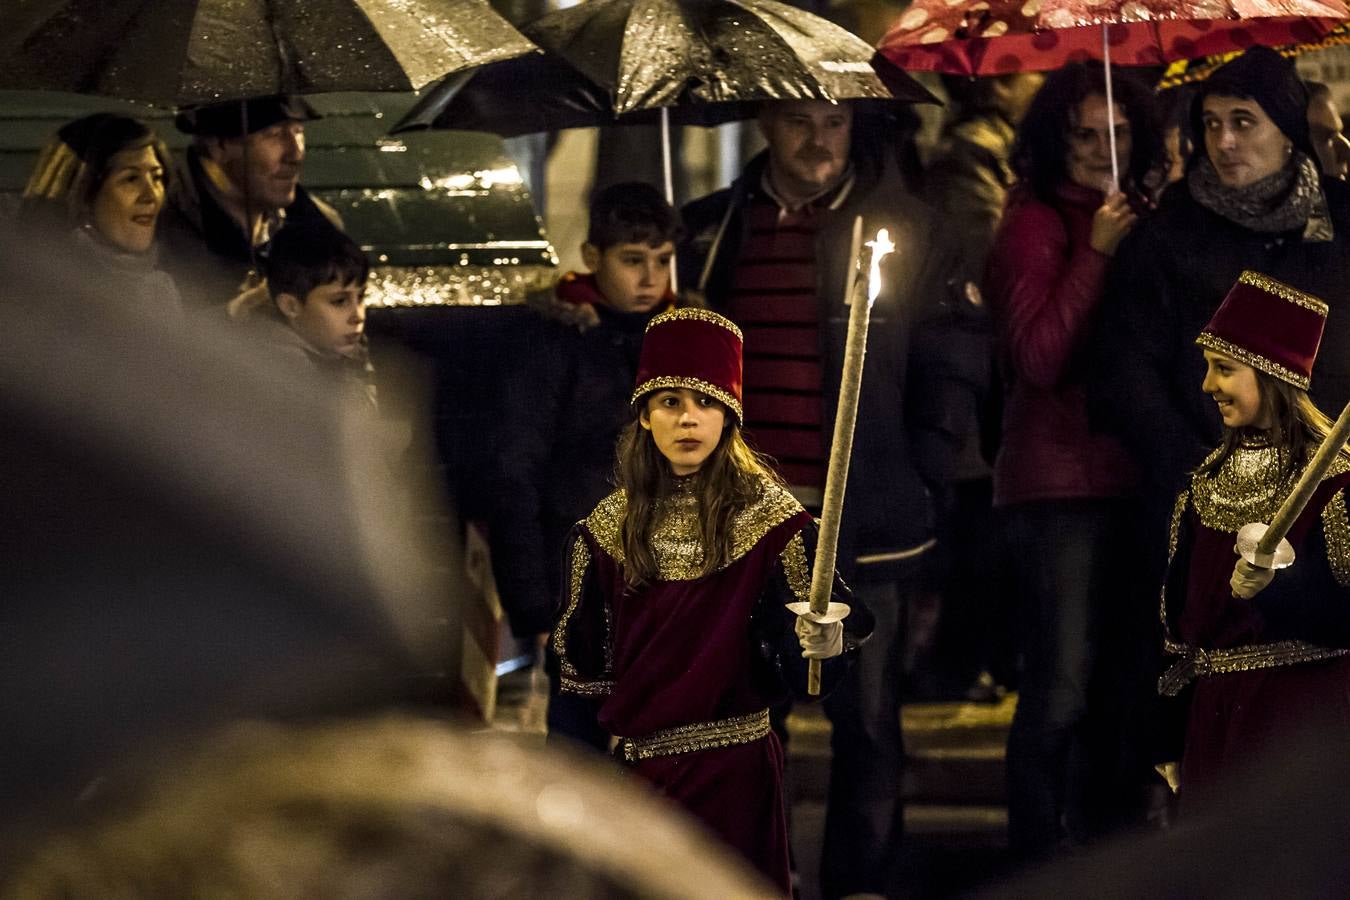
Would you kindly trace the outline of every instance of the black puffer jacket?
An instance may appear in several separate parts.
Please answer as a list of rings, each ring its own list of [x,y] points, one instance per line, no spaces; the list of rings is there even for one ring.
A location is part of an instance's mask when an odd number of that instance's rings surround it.
[[[494,575],[513,633],[522,637],[549,631],[563,564],[562,555],[568,531],[612,491],[616,440],[631,417],[630,403],[645,327],[656,312],[627,314],[614,312],[597,304],[580,304],[562,300],[551,289],[528,298],[534,311],[520,337],[516,365],[510,366],[491,477],[490,529]]]
[[[990,351],[987,318],[970,283],[978,279],[964,271],[958,244],[928,206],[903,189],[901,180],[855,161],[856,181],[840,208],[827,212],[817,238],[817,278],[824,365],[824,435],[832,435],[849,314],[843,298],[854,218],[863,215],[865,240],[885,226],[898,248],[883,264],[883,291],[873,308],[839,547],[839,569],[847,579],[856,575],[859,562],[875,566],[873,572],[893,571],[897,556],[909,557],[933,537],[935,494],[950,478],[963,441],[973,432],[977,400],[988,383]],[[689,236],[678,255],[683,285],[700,286],[710,307],[726,312],[737,258],[750,223],[743,209],[760,192],[767,154],[758,156],[731,187],[689,204],[681,213]]]
[[[1162,520],[1189,473],[1220,440],[1221,422],[1215,404],[1200,390],[1206,367],[1195,340],[1244,269],[1256,270],[1326,300],[1331,309],[1311,382],[1311,398],[1334,418],[1350,398],[1350,186],[1325,178],[1323,184],[1334,233],[1330,241],[1304,240],[1301,232],[1263,234],[1248,230],[1199,205],[1184,181],[1170,187],[1157,212],[1123,241],[1108,275],[1092,357],[1093,365],[1089,402],[1095,424],[1119,435],[1138,460],[1149,483],[1148,497],[1155,519]]]

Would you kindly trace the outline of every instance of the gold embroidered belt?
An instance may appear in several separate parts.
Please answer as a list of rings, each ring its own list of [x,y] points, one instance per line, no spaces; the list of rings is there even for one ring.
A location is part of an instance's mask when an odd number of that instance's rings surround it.
[[[765,709],[751,714],[703,723],[698,723],[661,730],[641,738],[620,738],[614,748],[614,756],[630,766],[642,760],[749,743],[767,736],[770,731],[769,711]]]
[[[1183,645],[1171,645],[1181,657],[1159,678],[1158,691],[1163,696],[1176,696],[1188,684],[1197,678],[1285,666],[1324,660],[1346,655],[1350,650],[1325,648],[1301,641],[1288,640],[1267,644],[1249,645],[1226,649],[1204,649]]]

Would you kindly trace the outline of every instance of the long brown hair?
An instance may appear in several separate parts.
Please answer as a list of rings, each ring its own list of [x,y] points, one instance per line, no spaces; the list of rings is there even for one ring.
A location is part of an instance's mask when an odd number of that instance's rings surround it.
[[[1255,439],[1284,450],[1280,461],[1282,478],[1297,475],[1327,437],[1333,423],[1313,402],[1305,390],[1259,370],[1254,370],[1257,380],[1259,399],[1257,421],[1266,420],[1271,424],[1265,430],[1248,425],[1241,428],[1225,428],[1220,452],[1214,461],[1200,467],[1199,473],[1211,477],[1243,442]],[[1343,447],[1340,454],[1350,462],[1350,453]]]
[[[781,479],[745,441],[734,415],[728,412],[728,421],[715,448],[692,479],[700,510],[702,545],[704,549],[700,577],[713,573],[731,561],[734,517],[757,500],[765,480],[781,484]],[[650,431],[635,417],[622,433],[618,444],[616,481],[626,492],[626,509],[621,531],[626,581],[630,587],[640,587],[660,578],[650,538],[659,521],[661,503],[675,491],[677,482],[669,463],[659,451]],[[635,406],[643,410],[648,397],[641,398]]]

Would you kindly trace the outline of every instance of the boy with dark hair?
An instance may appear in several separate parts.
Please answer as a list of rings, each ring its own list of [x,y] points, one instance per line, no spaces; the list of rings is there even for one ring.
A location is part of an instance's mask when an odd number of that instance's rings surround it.
[[[669,282],[675,243],[682,236],[678,213],[647,183],[628,182],[605,187],[592,198],[587,239],[581,249],[589,273],[566,272],[552,288],[527,298],[532,312],[522,332],[521,355],[507,383],[490,495],[495,498],[490,518],[494,570],[503,605],[515,636],[541,642],[548,632],[559,587],[562,551],[569,529],[610,492],[617,436],[630,415],[630,397],[645,328],[652,317],[676,303]],[[550,708],[550,719],[560,712],[556,701]]]
[[[262,267],[266,279],[259,287],[240,295],[228,305],[231,318],[256,320],[272,344],[298,361],[303,360],[316,370],[338,378],[365,402],[374,405],[375,393],[364,334],[365,310],[364,294],[370,265],[362,249],[344,233],[324,222],[288,226],[275,236]]]
[[[673,299],[669,287],[669,275],[675,242],[682,234],[678,214],[653,186],[638,181],[612,185],[594,194],[590,205],[587,238],[581,247],[583,261],[590,273],[565,273],[552,290],[534,294],[526,302],[546,317],[558,318],[585,330],[601,323],[599,310],[605,309],[622,314],[647,314]]]

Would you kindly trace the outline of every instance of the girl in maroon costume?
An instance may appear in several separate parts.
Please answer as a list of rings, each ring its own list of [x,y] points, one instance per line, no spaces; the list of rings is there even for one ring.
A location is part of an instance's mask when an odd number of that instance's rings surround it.
[[[647,328],[633,401],[637,416],[619,441],[618,477],[621,487],[575,528],[569,547],[569,575],[551,645],[559,666],[562,691],[596,698],[600,725],[617,738],[616,756],[690,811],[782,888],[790,890],[782,745],[769,726],[768,708],[789,693],[805,694],[807,658],[821,659],[826,688],[836,681],[871,627],[867,610],[855,608],[845,624],[829,617],[794,617],[784,604],[808,599],[817,525],[740,436],[741,338],[733,323],[705,309],[677,309],[656,317]],[[834,593],[842,599],[848,592],[836,575]]]
[[[1173,520],[1172,555],[1163,595],[1165,649],[1175,660],[1158,685],[1161,694],[1178,697],[1185,741],[1164,756],[1175,761],[1180,748],[1179,780],[1173,763],[1162,766],[1181,795],[1183,814],[1210,806],[1237,782],[1261,777],[1266,753],[1310,734],[1327,746],[1350,746],[1350,592],[1350,523],[1347,519],[1345,489],[1350,483],[1350,458],[1343,449],[1287,536],[1296,554],[1292,567],[1259,569],[1236,554],[1237,531],[1248,522],[1269,523],[1331,426],[1305,393],[1328,309],[1322,301],[1261,275],[1246,271],[1198,339],[1208,364],[1203,389],[1217,402],[1226,427],[1223,444],[1205,461],[1177,502]]]

